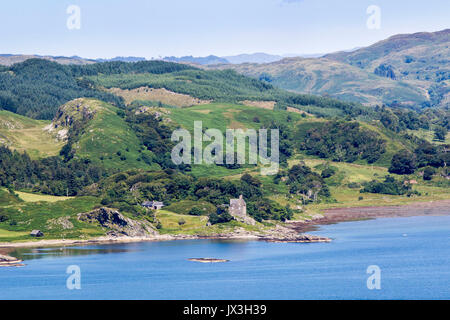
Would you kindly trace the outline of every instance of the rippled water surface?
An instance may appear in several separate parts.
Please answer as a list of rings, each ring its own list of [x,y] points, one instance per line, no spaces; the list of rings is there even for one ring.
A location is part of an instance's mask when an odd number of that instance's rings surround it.
[[[327,236],[335,239],[330,243],[297,244],[293,243],[271,243],[252,241],[229,241],[195,240],[88,246],[60,248],[21,249],[9,254],[25,259],[26,266],[21,268],[0,268],[0,299],[344,299],[450,299],[450,216],[423,217],[392,218],[342,223],[324,226],[312,234]],[[71,265],[78,265],[81,271],[81,290],[70,290],[66,288],[67,268]],[[381,290],[369,290],[366,283],[369,276],[366,272],[369,265],[377,265],[381,270]],[[224,263],[202,263],[187,261],[187,259],[203,257],[229,259]]]

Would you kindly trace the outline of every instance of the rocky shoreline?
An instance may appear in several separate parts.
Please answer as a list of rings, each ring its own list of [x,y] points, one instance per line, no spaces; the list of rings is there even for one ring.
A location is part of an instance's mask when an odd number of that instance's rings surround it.
[[[155,241],[189,240],[202,239],[256,241],[262,241],[278,243],[282,242],[289,243],[321,243],[332,242],[331,238],[309,235],[303,233],[316,229],[318,225],[322,225],[347,221],[352,221],[366,219],[393,217],[402,217],[424,215],[446,215],[450,214],[450,200],[439,200],[441,201],[420,202],[407,205],[397,206],[369,207],[335,208],[325,210],[323,215],[316,215],[310,219],[306,219],[302,221],[292,221],[284,225],[277,225],[272,228],[259,231],[249,231],[242,228],[238,228],[229,233],[206,235],[168,235],[154,234],[143,236],[125,236],[116,234],[90,239],[60,239],[7,243],[0,243],[0,266],[23,266],[22,261],[12,257],[3,254],[8,254],[8,250],[15,248],[28,247],[42,247],[65,246],[107,244],[141,242]]]
[[[85,240],[43,240],[30,242],[14,243],[0,243],[0,259],[0,267],[17,267],[24,266],[21,260],[15,258],[7,255],[8,251],[12,251],[16,248],[37,247],[80,246],[90,245],[111,244],[126,243],[145,242],[164,241],[185,240],[208,239],[214,240],[247,241],[262,241],[278,243],[284,242],[287,243],[303,243],[326,242],[331,242],[329,238],[300,234],[289,228],[277,226],[277,234],[272,234],[245,231],[244,229],[231,233],[218,234],[206,236],[198,235],[163,235],[140,237],[118,236],[111,236]],[[193,258],[189,261],[206,262],[226,262],[224,261],[209,261],[210,258]]]
[[[0,267],[17,267],[24,266],[23,261],[6,255],[1,255],[0,253]]]
[[[246,240],[274,242],[296,242],[300,243],[311,242],[328,242],[332,239],[303,234],[299,234],[295,229],[279,225],[263,231],[249,231],[242,228],[238,228],[232,232],[228,233],[205,235],[163,235],[159,234],[143,236],[120,236],[112,235],[89,239],[53,239],[24,242],[0,243],[0,253],[6,253],[8,249],[18,248],[35,247],[67,246],[123,243],[161,241],[186,240],[206,239],[217,240]]]

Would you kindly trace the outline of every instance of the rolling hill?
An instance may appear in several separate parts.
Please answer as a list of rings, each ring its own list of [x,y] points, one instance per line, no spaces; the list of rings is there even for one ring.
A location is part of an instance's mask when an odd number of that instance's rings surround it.
[[[245,75],[265,80],[274,85],[291,91],[312,94],[319,94],[349,101],[372,105],[402,100],[407,101],[414,101],[421,104],[426,102],[427,90],[423,88],[426,84],[421,83],[422,87],[418,87],[410,83],[402,81],[397,81],[370,73],[354,66],[324,58],[309,59],[299,58],[287,58],[280,61],[268,64],[249,64],[218,66],[216,68],[225,69],[230,68]]]
[[[440,81],[448,79],[450,71],[449,62],[450,64],[450,29],[446,29],[438,32],[425,32],[410,34],[402,34],[396,35],[367,47],[350,52],[339,52],[325,55],[324,57],[333,60],[342,62],[359,67],[370,72],[382,64],[389,64],[396,70],[395,74],[395,78],[400,79],[411,80]]]
[[[151,152],[144,150],[142,145],[139,139],[126,122],[118,113],[119,109],[107,103],[95,99],[80,98],[71,101],[61,106],[51,124],[46,127],[46,130],[51,133],[56,133],[65,143],[69,141],[71,145],[72,156],[76,159],[88,159],[93,163],[100,165],[107,169],[128,169],[133,168],[154,169],[159,167],[152,166],[141,159],[146,155],[150,160],[152,156]]]
[[[42,230],[47,238],[72,238],[101,236],[114,231],[107,227],[79,219],[79,215],[111,210],[117,211],[132,223],[144,224],[162,234],[215,234],[245,229],[259,230],[285,219],[309,219],[322,209],[332,206],[399,204],[414,201],[417,194],[422,193],[420,200],[431,201],[448,197],[448,186],[443,169],[430,182],[424,181],[419,172],[405,176],[395,175],[399,186],[405,178],[420,181],[408,195],[367,193],[362,197],[360,191],[364,183],[384,181],[393,155],[403,148],[413,152],[419,142],[386,128],[377,120],[356,120],[343,112],[347,106],[356,107],[352,104],[333,105],[336,100],[290,94],[259,81],[228,71],[207,71],[189,68],[168,72],[160,71],[177,65],[155,64],[129,65],[107,63],[71,70],[78,81],[95,92],[105,92],[124,97],[123,105],[119,107],[95,98],[79,98],[68,101],[57,108],[52,121],[36,120],[4,110],[0,111],[0,135],[7,137],[11,147],[29,153],[34,147],[37,161],[29,162],[25,157],[2,148],[0,165],[0,238],[4,241],[28,239],[29,228]],[[272,176],[262,176],[258,165],[193,165],[181,168],[165,163],[166,151],[171,149],[170,133],[176,128],[182,127],[192,132],[194,121],[202,121],[204,128],[216,128],[222,131],[228,128],[279,128],[282,159],[279,174]],[[244,193],[250,212],[264,223],[251,226],[232,220],[218,220],[217,207]],[[144,210],[139,204],[148,199],[163,201],[168,207],[156,213]],[[282,109],[276,105],[296,98],[316,103]],[[314,111],[327,110],[332,116],[325,117],[300,111],[308,108]],[[313,190],[321,193],[319,202],[307,195]],[[180,102],[180,106],[166,105],[168,97]],[[27,130],[35,136],[33,141],[27,141]],[[193,97],[208,99],[197,105]],[[297,169],[298,184],[291,180]],[[195,216],[194,207],[201,210],[201,216]],[[341,154],[343,158],[333,162],[336,154]],[[325,170],[334,172],[330,175],[324,175]]]
[[[16,54],[0,54],[0,65],[9,66],[14,64],[23,62],[30,59],[42,59],[54,62],[65,65],[73,64],[76,65],[92,64],[96,62],[95,60],[87,59],[75,56],[71,57],[55,56],[28,55]]]
[[[165,89],[178,94],[188,95],[194,99],[198,99],[219,102],[238,102],[244,100],[269,101],[275,101],[278,108],[296,107],[305,111],[329,116],[347,114],[361,115],[368,112],[361,105],[317,96],[291,93],[262,81],[241,75],[231,70],[203,70],[189,65],[158,61],[142,61],[130,63],[118,61],[100,63],[85,65],[63,65],[53,62],[40,59],[31,59],[8,67],[0,67],[0,108],[38,119],[52,119],[56,111],[60,105],[77,98],[88,97],[99,99],[119,107],[124,107],[124,100],[113,93],[115,87],[123,90],[146,89]]]
[[[450,105],[450,90],[449,86],[450,78],[450,28],[438,32],[397,35],[367,47],[348,52],[340,52],[326,55],[320,58],[305,59],[301,58],[288,58],[271,63],[261,64],[220,65],[208,67],[219,69],[232,69],[242,74],[263,80],[285,89],[303,93],[326,95],[349,101],[356,101],[369,105],[384,104],[414,108],[432,107],[445,107]]]

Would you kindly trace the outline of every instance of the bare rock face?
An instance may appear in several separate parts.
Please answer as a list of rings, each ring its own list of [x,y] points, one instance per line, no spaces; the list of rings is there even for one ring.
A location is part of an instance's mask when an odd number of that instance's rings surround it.
[[[264,235],[259,239],[268,242],[285,242],[300,243],[323,242],[331,242],[330,238],[304,234],[300,234],[294,230],[280,225],[278,225],[271,229],[268,235]]]
[[[65,217],[60,217],[56,219],[51,219],[47,221],[47,224],[49,229],[53,229],[55,227],[60,227],[64,230],[74,229],[72,228],[74,227],[72,223],[71,221],[70,223],[70,216],[63,216]]]
[[[98,107],[94,103],[90,102],[83,98],[77,98],[79,99],[72,100],[61,106],[59,108],[51,124],[50,124],[43,129],[51,133],[55,133],[56,139],[62,141],[66,141],[69,137],[69,128],[73,127],[80,129],[86,125],[94,117],[97,112]]]
[[[126,236],[143,237],[157,234],[150,223],[146,221],[137,221],[123,216],[118,210],[104,207],[85,213],[77,214],[78,220],[91,223],[99,223],[103,227],[109,230],[107,235],[116,236]]]
[[[256,221],[251,217],[247,215],[248,216],[234,216],[235,220],[236,220],[243,223],[250,225],[256,225]]]

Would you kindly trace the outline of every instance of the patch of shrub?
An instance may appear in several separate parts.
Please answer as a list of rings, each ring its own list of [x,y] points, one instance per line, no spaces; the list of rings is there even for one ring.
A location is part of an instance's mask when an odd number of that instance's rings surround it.
[[[203,212],[200,208],[196,207],[194,207],[190,209],[189,214],[189,215],[198,216],[202,215],[203,213]]]
[[[4,222],[8,220],[9,218],[7,215],[3,214],[0,213],[0,222]]]
[[[212,225],[220,223],[225,223],[230,221],[234,219],[233,218],[228,212],[226,209],[227,208],[219,207],[218,207],[216,212],[209,215],[209,221],[211,224]]]
[[[428,167],[425,168],[423,172],[423,179],[428,181],[431,180],[432,180],[433,176],[436,172],[436,169],[428,166]]]
[[[352,189],[357,189],[361,187],[362,186],[358,183],[356,182],[352,182],[347,185],[347,186]]]
[[[336,173],[335,169],[332,168],[332,167],[328,167],[324,169],[321,173],[321,177],[324,178],[328,178],[332,176]]]
[[[380,194],[399,195],[403,195],[408,194],[411,190],[411,186],[408,184],[404,184],[400,181],[395,180],[393,177],[388,175],[383,182],[381,182],[374,180],[370,182],[364,184],[364,188],[359,192],[364,193],[376,193]]]
[[[417,167],[416,157],[415,154],[412,153],[406,150],[401,150],[393,156],[389,170],[390,173],[403,174],[413,174]]]

